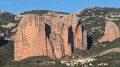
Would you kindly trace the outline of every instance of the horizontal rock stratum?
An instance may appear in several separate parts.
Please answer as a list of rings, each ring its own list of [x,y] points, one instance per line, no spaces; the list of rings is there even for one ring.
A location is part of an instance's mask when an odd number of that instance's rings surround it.
[[[86,31],[83,30],[82,28],[83,28],[78,17],[70,15],[59,14],[50,12],[51,13],[46,14],[42,16],[40,16],[32,14],[24,15],[24,16],[21,20],[19,24],[17,32],[15,36],[14,47],[14,60],[18,61],[22,59],[24,59],[28,57],[37,56],[49,56],[51,58],[55,59],[60,58],[66,55],[71,55],[73,50],[74,49],[78,48],[82,50],[86,50],[87,48],[87,36]]]

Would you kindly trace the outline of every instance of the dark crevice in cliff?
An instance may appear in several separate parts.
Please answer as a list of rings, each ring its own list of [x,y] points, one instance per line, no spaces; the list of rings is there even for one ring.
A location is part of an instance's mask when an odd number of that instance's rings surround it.
[[[75,29],[75,33],[77,31],[78,27],[81,23],[80,21],[79,21]]]
[[[49,39],[51,31],[51,27],[47,24],[45,24],[45,27],[46,37],[48,37]]]
[[[74,47],[74,43],[73,32],[72,27],[71,25],[68,29],[68,43],[72,44],[71,45],[72,51],[73,53]]]
[[[8,40],[5,40],[4,37],[0,37],[0,46],[6,45],[8,42]]]
[[[82,26],[82,35],[84,31],[84,29],[83,24]]]
[[[93,37],[87,36],[87,49],[89,50],[91,47],[93,43],[92,38]]]

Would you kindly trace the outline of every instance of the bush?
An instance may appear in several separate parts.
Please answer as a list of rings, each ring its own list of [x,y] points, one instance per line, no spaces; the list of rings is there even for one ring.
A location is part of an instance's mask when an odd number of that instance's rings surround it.
[[[42,63],[44,61],[40,60],[38,60],[37,58],[36,63]]]

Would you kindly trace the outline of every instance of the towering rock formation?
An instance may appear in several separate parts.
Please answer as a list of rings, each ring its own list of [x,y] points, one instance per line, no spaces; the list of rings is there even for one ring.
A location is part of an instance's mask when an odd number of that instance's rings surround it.
[[[48,56],[55,59],[57,58],[61,58],[62,56],[69,55],[69,57],[72,53],[74,45],[76,49],[77,48],[78,48],[82,50],[85,50],[87,45],[87,36],[86,32],[82,30],[81,24],[78,25],[79,21],[79,18],[75,16],[69,15],[60,14],[54,13],[51,12],[51,13],[46,14],[42,16],[32,15],[34,14],[24,15],[24,16],[20,22],[19,27],[18,25],[18,30],[15,36],[15,44],[14,49],[15,47],[14,54],[15,52],[14,56],[15,60],[20,60],[28,57],[35,56]]]
[[[69,31],[67,26],[63,26],[63,29],[62,36],[64,40],[64,44],[65,52],[66,55],[71,55],[71,48],[72,50],[71,46],[73,44],[68,42],[69,37],[68,39],[69,35],[68,36],[69,32]]]
[[[64,50],[64,45],[63,40],[60,34],[55,33],[51,33],[50,35],[50,39],[51,45],[52,46],[54,51],[53,50],[55,57],[56,58],[60,58],[65,55],[64,52],[65,48]]]
[[[83,35],[82,30],[82,26],[79,24],[78,24],[75,31],[74,40],[74,47],[76,48],[80,48],[81,50],[82,42],[82,33]]]
[[[67,53],[70,54],[70,53],[66,51],[68,49],[72,49],[67,47],[68,45],[70,48],[70,45],[74,45],[74,48],[78,48],[82,50],[83,50],[87,49],[87,41],[88,40],[82,37],[86,37],[87,38],[87,34],[86,33],[83,29],[81,23],[80,25],[80,21],[78,17],[74,15],[66,15],[60,14],[49,12],[49,13],[44,15],[44,17],[47,17],[45,18],[51,22],[46,23],[49,25],[50,25],[52,30],[50,31],[53,32],[63,35],[62,36],[62,37],[64,40],[64,45],[66,46],[65,49],[66,47],[65,52],[66,55]],[[78,37],[79,43],[75,42],[75,40],[76,42]],[[82,48],[85,47],[84,49]],[[84,42],[85,42],[86,42],[85,44]],[[84,40],[85,39],[85,41]]]
[[[45,24],[46,20],[42,17],[40,17],[36,15],[25,15],[24,17],[20,22],[19,27],[18,25],[18,30],[15,36],[14,49],[15,47],[14,52],[15,50],[14,55],[14,59],[17,60],[23,59],[31,56],[35,56],[46,55],[46,37],[45,28]]]
[[[84,31],[81,24],[79,22],[78,24],[75,31],[74,40],[74,47],[77,48],[81,49],[82,50],[86,50],[87,48],[87,36],[86,31]]]
[[[120,37],[120,32],[118,27],[114,22],[108,21],[106,23],[104,35],[99,41],[99,42],[110,41],[111,42],[116,39]]]

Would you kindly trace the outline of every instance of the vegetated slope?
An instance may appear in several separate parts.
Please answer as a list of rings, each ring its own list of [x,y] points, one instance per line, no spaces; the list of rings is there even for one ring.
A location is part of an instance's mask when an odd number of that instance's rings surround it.
[[[3,66],[8,67],[68,67],[64,64],[61,64],[60,61],[56,60],[54,60],[46,56],[33,56],[35,57],[30,57],[22,60],[20,61],[13,62],[9,62],[5,65]]]
[[[75,56],[82,55],[80,56],[84,57],[92,55],[97,54],[111,48],[118,47],[120,47],[119,44],[120,39],[119,38],[115,40],[112,42],[107,42],[99,43],[98,40],[99,39],[102,37],[103,37],[105,29],[106,21],[112,21],[116,23],[116,24],[119,28],[120,30],[119,20],[120,22],[120,8],[105,8],[107,7],[103,8],[95,7],[89,7],[91,8],[84,9],[79,11],[75,13],[74,14],[78,16],[80,18],[81,22],[82,23],[84,28],[87,32],[88,36],[91,37],[92,41],[91,40],[92,45],[91,45],[89,50],[81,51],[76,49],[74,52]]]
[[[113,49],[109,49],[105,51],[98,55],[99,56],[100,56],[110,53],[116,52],[120,52],[120,48],[111,48]]]
[[[106,8],[93,7],[89,7],[91,8],[84,9],[78,12],[74,13],[75,14],[80,18],[81,22],[82,23],[85,30],[86,30],[89,37],[92,37],[92,42],[93,40],[92,44],[93,43],[89,50],[82,51],[77,49],[74,51],[73,56],[77,57],[81,56],[85,58],[86,57],[88,57],[94,55],[99,54],[109,49],[118,48],[120,48],[120,38],[117,39],[111,42],[106,41],[108,42],[99,43],[98,40],[99,39],[102,37],[103,37],[105,30],[106,21],[110,21],[115,22],[115,23],[119,28],[120,30],[120,22],[119,24],[120,20],[120,8],[110,8],[104,7]],[[104,58],[104,55],[100,60],[104,60],[102,58]],[[98,64],[96,60],[95,62]],[[116,61],[118,60],[113,60]],[[114,66],[116,65],[111,65]],[[112,55],[111,57],[113,57]]]
[[[106,66],[111,67],[119,67],[120,66],[119,62],[120,64],[120,56],[119,58],[120,54],[120,53],[108,53],[110,54],[106,54],[102,56],[98,56],[97,59],[99,60],[94,63],[108,63],[108,65]],[[104,65],[103,67],[105,67]]]
[[[2,11],[0,9],[0,33],[1,35],[0,36],[4,36],[4,38],[9,38],[15,33],[10,31],[12,31],[12,29],[13,29],[17,26],[17,22],[18,22],[20,21],[15,21],[15,15],[8,12]]]
[[[14,57],[14,45],[13,44],[15,43],[13,41],[6,41],[6,43],[2,44],[2,46],[0,46],[0,67],[7,64],[9,62],[13,60],[13,57]],[[1,43],[1,40],[0,40],[0,43]],[[5,40],[4,41],[5,41]]]
[[[14,67],[14,64],[15,64],[19,64],[19,62],[17,63],[16,61],[15,63],[13,61],[13,64],[12,63],[12,62],[14,58],[14,44],[12,40],[11,42],[12,38],[11,37],[15,35],[16,31],[17,30],[13,31],[16,27],[17,28],[18,25],[20,20],[16,21],[15,19],[15,15],[12,14],[4,11],[0,14],[1,17],[0,18],[1,19],[0,24],[0,29],[1,27],[0,31],[0,35],[1,33],[0,38],[0,66],[7,66],[12,65]],[[42,11],[40,13],[38,12],[39,13],[35,12],[35,14],[39,15],[38,14],[40,14],[41,15],[42,14],[42,15],[45,14],[43,10],[43,12],[44,13],[41,13]],[[33,60],[33,63],[37,63],[38,62],[39,64],[39,60],[34,62]],[[69,13],[65,13],[59,12],[57,13],[67,14]],[[23,61],[22,65],[24,63]],[[39,66],[39,65],[40,64],[36,65]],[[34,10],[33,13],[34,14]],[[37,60],[36,58],[35,60]],[[53,64],[52,66],[54,66]]]
[[[15,16],[15,15],[8,12],[2,11],[0,9],[0,66],[3,65],[7,64],[5,63],[11,60],[13,60],[13,58],[14,44],[12,40],[11,42],[11,37],[15,34],[15,30],[14,32],[10,32],[16,27],[17,27],[17,22],[19,22],[14,20]]]
[[[81,65],[82,66],[95,67],[119,67],[120,66],[119,62],[120,64],[120,56],[119,58],[120,54],[120,53],[116,53],[118,52],[114,53],[111,53],[100,56],[97,56],[96,59],[98,60],[94,61]],[[78,65],[78,67],[79,67],[79,66]]]
[[[85,58],[85,59],[89,58],[93,58],[97,60],[94,60],[94,61],[83,64],[79,64],[78,67],[81,66],[83,66],[94,67],[92,66],[97,67],[102,67],[100,66],[105,67],[119,67],[120,66],[119,61],[120,63],[120,56],[119,58],[120,54],[120,38],[117,39],[112,42],[104,42],[100,45],[91,47],[91,49],[86,51],[82,51],[78,50],[74,51],[76,53],[72,54],[75,56],[79,56],[77,57],[81,56]]]
[[[77,57],[81,56],[85,58],[87,57],[94,56],[98,55],[105,51],[109,49],[116,48],[120,48],[120,38],[117,39],[112,42],[110,42],[106,41],[108,42],[104,42],[102,43],[97,45],[93,44],[93,47],[92,45],[91,49],[83,51],[76,49],[73,53],[73,55]]]
[[[28,14],[35,14],[40,15],[40,16],[49,12],[53,12],[55,11],[43,10],[31,10],[33,11],[29,11],[21,13],[21,15]],[[68,14],[70,13],[60,12],[56,12],[54,13],[63,14]]]
[[[73,14],[76,14],[79,18],[80,16],[81,23],[82,23],[85,30],[87,30],[87,34],[93,38],[93,41],[96,41],[101,38],[104,34],[105,27],[106,23],[106,21],[112,21],[116,23],[119,28],[120,28],[120,22],[119,24],[120,20],[120,8],[110,8],[104,7],[106,8],[93,7],[88,8],[83,10],[81,10]]]
[[[120,8],[102,8],[96,7],[92,7],[90,8],[89,8],[82,10],[79,12],[75,13],[79,18],[80,16],[81,23],[83,24],[84,28],[87,32],[88,36],[92,37],[93,43],[92,47],[88,50],[83,51],[79,50],[75,50],[73,54],[73,55],[78,56],[86,57],[91,56],[95,54],[97,54],[109,49],[114,48],[120,47],[120,38],[117,39],[112,42],[107,42],[99,43],[97,42],[104,34],[105,27],[106,21],[112,21],[116,23],[119,28],[120,28]],[[1,46],[0,47],[0,63],[1,65],[5,65],[8,64],[8,67],[9,67],[9,63],[5,63],[12,60],[13,60],[13,42],[9,42],[7,43],[6,43]],[[0,33],[4,33],[5,35],[5,37],[11,36],[14,34],[11,34],[11,30],[15,28],[16,27],[8,28],[1,27],[1,25],[7,25],[9,23],[17,23],[19,22],[14,20],[15,15],[8,13],[6,14],[1,14],[0,17],[1,15],[0,19]],[[50,11],[34,10],[32,11],[30,11],[22,13],[22,15],[27,14],[37,14],[42,15],[49,12]],[[23,61],[21,61],[17,63],[13,63],[13,64],[17,65],[16,64],[22,65],[20,66],[23,67],[22,64],[25,65],[30,65],[25,63],[26,64],[20,63]],[[119,55],[115,53],[114,55],[109,54],[111,55],[110,56],[110,57],[115,56],[115,57],[117,56],[118,57]],[[98,59],[105,59],[104,58],[104,56],[109,57],[108,55],[109,55],[108,53],[107,55],[105,55]],[[112,58],[110,59],[113,59],[116,63],[120,60],[117,61],[116,59]],[[96,61],[92,63],[98,63],[97,64],[101,62],[101,61]],[[36,61],[32,61],[32,62],[36,64]],[[10,33],[6,33],[9,31],[10,31]],[[67,14],[69,13],[65,13],[63,14]],[[39,67],[39,64],[37,64],[38,66]],[[12,65],[12,62],[10,62],[11,63]],[[33,57],[32,59],[34,59]],[[110,60],[109,58],[108,60]],[[101,60],[103,61],[105,60]],[[107,60],[106,62],[108,62]],[[16,26],[17,28],[17,25]],[[9,45],[10,44],[12,45]],[[8,53],[9,52],[11,53]]]
[[[16,21],[14,19],[15,15],[8,12],[7,12],[0,10],[0,24],[4,23],[5,24],[12,22]]]

